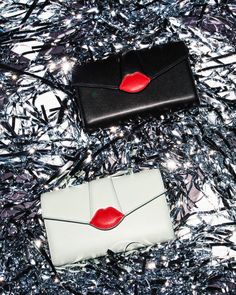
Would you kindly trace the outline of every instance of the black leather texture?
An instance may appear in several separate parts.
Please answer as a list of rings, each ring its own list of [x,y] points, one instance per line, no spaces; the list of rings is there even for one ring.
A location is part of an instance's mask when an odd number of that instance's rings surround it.
[[[199,99],[196,90],[193,77],[188,58],[188,50],[186,46],[183,42],[175,42],[153,47],[152,49],[133,50],[126,53],[111,56],[106,59],[88,63],[81,66],[75,66],[72,76],[72,85],[74,85],[77,91],[77,100],[81,117],[84,127],[87,131],[92,131],[100,127],[105,127],[114,126],[126,119],[135,117],[138,115],[159,114],[165,112],[172,111],[192,106],[199,103]],[[131,74],[138,71],[151,78],[150,83],[141,91],[137,93],[131,93],[120,90],[119,86],[122,80],[127,74]]]

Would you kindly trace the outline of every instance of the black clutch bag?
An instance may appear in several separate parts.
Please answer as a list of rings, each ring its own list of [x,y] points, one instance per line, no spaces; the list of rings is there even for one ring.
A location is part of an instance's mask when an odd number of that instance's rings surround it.
[[[111,56],[106,59],[88,63],[81,66],[74,66],[72,77],[72,83],[76,88],[78,105],[82,121],[86,130],[91,131],[99,127],[107,127],[118,124],[125,119],[134,117],[138,115],[157,114],[159,113],[188,107],[199,102],[188,58],[188,50],[186,46],[182,41],[153,47],[150,49],[134,50],[121,54]]]

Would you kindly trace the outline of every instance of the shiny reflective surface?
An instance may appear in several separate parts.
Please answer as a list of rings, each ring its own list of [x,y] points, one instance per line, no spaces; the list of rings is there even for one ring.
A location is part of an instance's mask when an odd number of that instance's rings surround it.
[[[1,255],[0,278],[0,293],[25,294],[56,294],[65,295],[80,293],[108,294],[113,293],[129,294],[140,293],[172,295],[192,294],[225,294],[235,292],[235,227],[235,172],[235,92],[234,59],[235,45],[235,7],[232,1],[151,1],[147,0],[133,1],[85,1],[16,1],[0,1],[0,49],[1,61],[34,74],[40,78],[0,69],[0,104],[1,108],[0,139],[0,181],[1,185],[0,224],[0,251]],[[84,181],[131,168],[136,171],[148,167],[161,168],[165,184],[174,191],[168,195],[177,239],[173,242],[129,254],[115,255],[109,251],[105,258],[86,262],[69,270],[54,270],[51,264],[44,225],[42,221],[39,200],[40,193],[69,185],[79,185]],[[67,75],[68,63],[83,62],[105,58],[109,55],[134,49],[146,48],[176,40],[184,40],[190,49],[190,60],[201,99],[201,106],[172,114],[166,113],[156,118],[130,120],[116,127],[100,130],[89,135],[82,130],[77,114],[73,89],[68,86],[71,80],[71,71]],[[30,39],[40,43],[33,43],[33,52],[26,54],[31,46],[23,46],[23,52],[14,49]]]

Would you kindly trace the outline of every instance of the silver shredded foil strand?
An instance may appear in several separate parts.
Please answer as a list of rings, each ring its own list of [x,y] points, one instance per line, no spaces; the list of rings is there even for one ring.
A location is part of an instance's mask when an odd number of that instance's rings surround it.
[[[235,75],[236,71],[235,36],[235,22],[236,6],[235,1],[220,0],[200,1],[181,0],[157,1],[146,0],[134,1],[103,1],[5,0],[0,2],[0,223],[0,294],[9,294],[165,294],[169,295],[236,294],[236,191],[235,187],[236,173],[236,152]],[[166,188],[169,189],[168,198],[176,237],[174,241],[127,253],[115,254],[109,250],[105,257],[89,261],[56,270],[51,263],[45,230],[40,209],[40,193],[54,189],[74,185],[121,171],[137,171],[148,168],[157,168],[161,169]],[[166,113],[160,116],[127,121],[118,126],[88,134],[82,130],[75,101],[75,92],[70,83],[72,69],[75,64],[104,58],[111,54],[132,49],[145,48],[181,39],[189,46],[191,64],[201,102],[200,106],[174,113]]]

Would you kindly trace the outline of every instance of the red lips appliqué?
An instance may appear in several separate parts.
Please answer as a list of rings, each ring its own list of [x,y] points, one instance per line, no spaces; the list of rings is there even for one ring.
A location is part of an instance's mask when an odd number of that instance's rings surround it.
[[[147,76],[144,74],[140,72],[133,72],[135,73],[125,75],[119,87],[120,90],[131,93],[136,93],[141,91],[150,83],[151,79]]]
[[[91,225],[99,229],[104,229],[102,230],[110,229],[114,227],[123,219],[124,215],[123,213],[112,207],[108,207],[106,208],[97,210],[90,222],[90,226]]]

